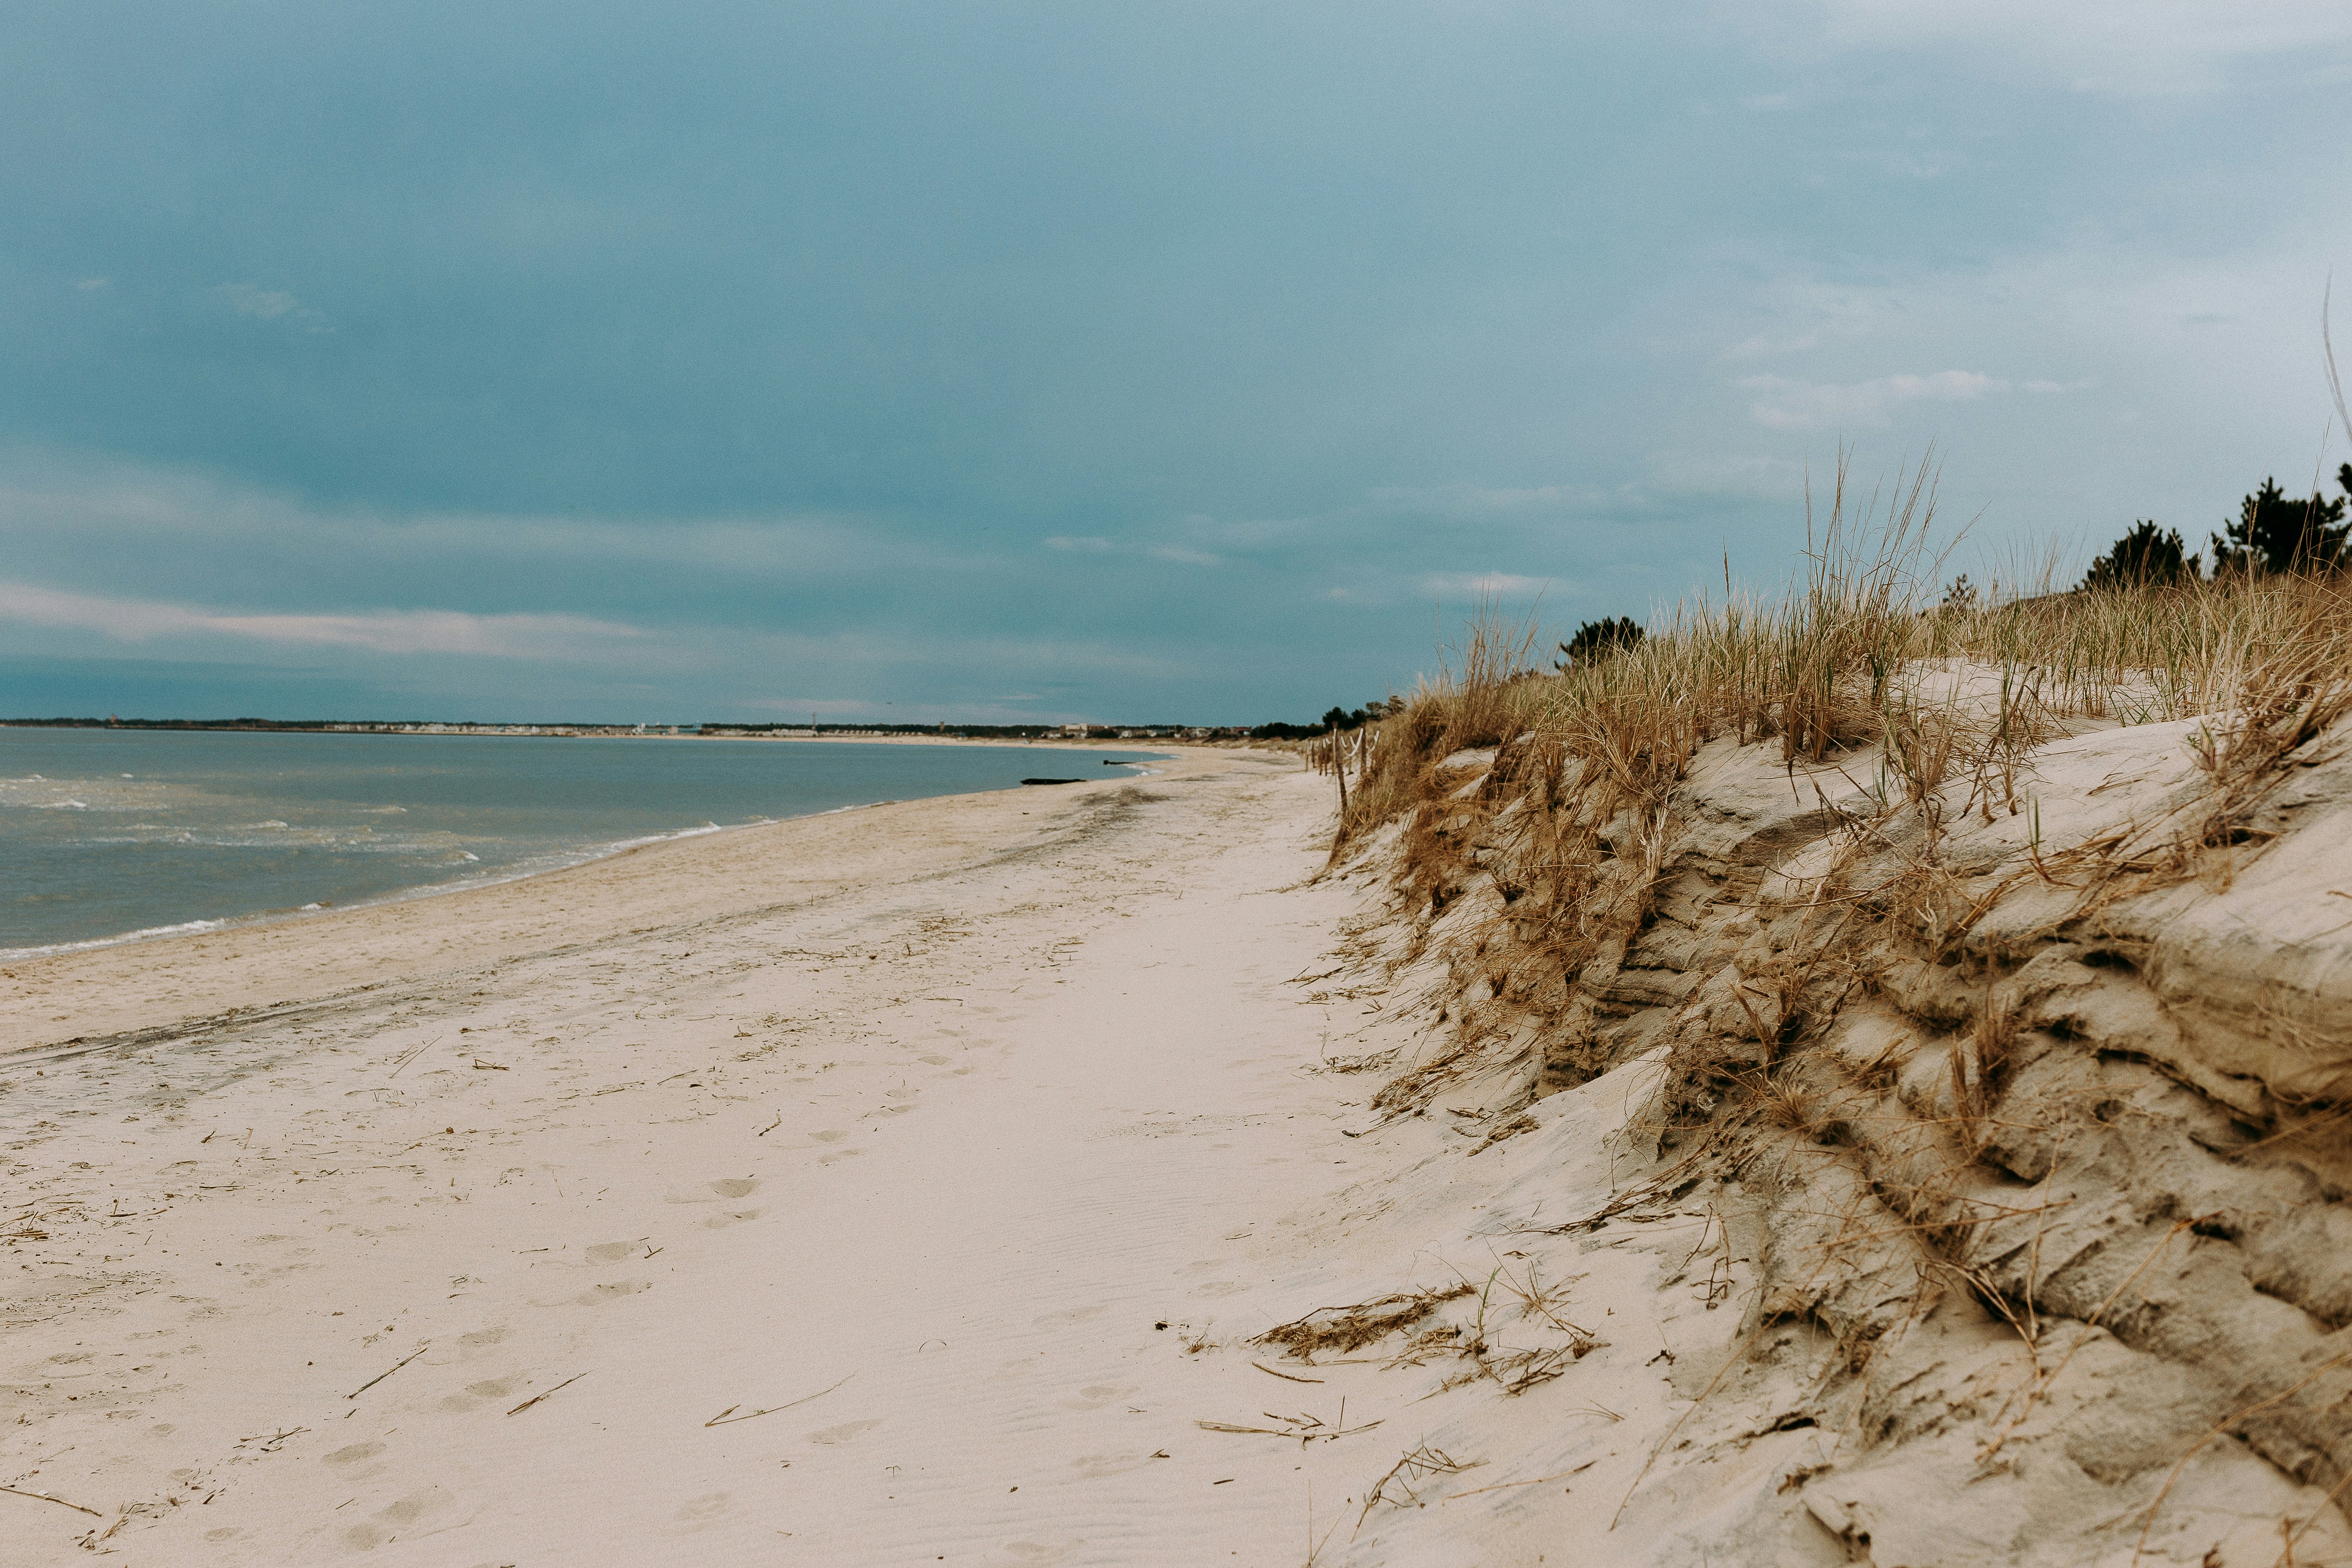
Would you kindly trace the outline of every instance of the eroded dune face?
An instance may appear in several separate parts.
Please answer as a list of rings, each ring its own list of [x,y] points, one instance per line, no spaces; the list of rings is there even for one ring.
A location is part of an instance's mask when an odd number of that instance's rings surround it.
[[[1598,1444],[1650,1457],[1588,1511],[1502,1489],[1445,1510],[1444,1531],[1417,1510],[1382,1513],[1386,1561],[1455,1561],[1447,1539],[1564,1549],[1559,1561],[1926,1563],[2333,1561],[2352,1547],[2336,1500],[2352,1463],[2352,1140],[2339,1107],[2352,1084],[2352,753],[2326,733],[2235,774],[2213,763],[2213,720],[2078,731],[2020,753],[2004,773],[1910,781],[1883,744],[1811,768],[1766,745],[1706,744],[1662,809],[1633,810],[1524,736],[1414,826],[1455,851],[1410,874],[1410,905],[1364,945],[1432,999],[1433,1029],[1380,1100],[1391,1114],[1458,1115],[1513,1168],[1446,1200],[1517,1215],[1524,1256],[1607,1306],[1615,1339],[1636,1312],[1655,1320],[1673,1387],[1578,1439],[1513,1412],[1462,1448],[1538,1447],[1562,1470]],[[1639,1279],[1616,1262],[1629,1225],[1681,1231]],[[1412,829],[1371,842],[1360,865],[1394,868]]]

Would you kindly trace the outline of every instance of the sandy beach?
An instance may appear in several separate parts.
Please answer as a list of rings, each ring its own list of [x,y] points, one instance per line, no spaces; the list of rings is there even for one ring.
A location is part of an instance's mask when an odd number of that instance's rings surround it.
[[[1350,1179],[1363,1087],[1312,1069],[1352,1031],[1356,1008],[1305,985],[1355,901],[1346,886],[1300,889],[1327,849],[1328,784],[1266,755],[1191,751],[1155,779],[908,803],[647,847],[602,863],[474,892],[10,966],[7,996],[5,1530],[9,1563],[79,1561],[86,1546],[135,1562],[507,1563],[1297,1561],[1313,1497],[1320,1531],[1360,1484],[1369,1453],[1203,1432],[1194,1422],[1339,1398],[1186,1344],[1314,1305],[1266,1288],[1286,1257],[1276,1221]]]
[[[0,1098],[8,1165],[0,1323],[0,1563],[336,1563],[512,1568],[723,1563],[1239,1565],[1754,1564],[2246,1563],[2352,1558],[2327,1489],[2247,1445],[2195,1441],[2235,1407],[2280,1412],[2271,1444],[2330,1439],[2339,1365],[2340,1247],[2267,1174],[2174,1137],[2212,1059],[2280,1075],[2309,1066],[2225,1032],[2228,974],[2336,1016],[2342,965],[2311,958],[2340,917],[2343,760],[2305,769],[2277,821],[2319,848],[2248,862],[2229,893],[2165,891],[2112,912],[2205,1021],[2168,1036],[2137,970],[2038,961],[2012,1005],[2048,1039],[2033,1071],[2090,1074],[2134,1153],[2074,1173],[1982,1178],[1998,1258],[2042,1260],[2051,1326],[2029,1335],[1965,1291],[1922,1300],[1909,1226],[1870,1218],[1827,1122],[1756,1118],[1693,1140],[1667,1029],[1736,1031],[1738,944],[1814,904],[1830,837],[1770,745],[1714,742],[1682,784],[1689,825],[1653,866],[1657,923],[1597,973],[1626,1044],[1607,1071],[1547,1088],[1565,1023],[1512,981],[1557,962],[1508,934],[1515,839],[1481,838],[1442,915],[1398,894],[1395,826],[1331,867],[1332,781],[1274,753],[1187,749],[1160,776],[908,802],[662,843],[568,870],[461,893],[9,964]],[[2034,754],[2050,832],[2092,840],[2197,780],[2184,721],[2086,732]],[[2237,1206],[2245,1238],[2167,1253],[2184,1224],[2137,1218],[2134,1182],[2165,1160]],[[1852,1003],[1832,1043],[1881,1061],[1942,1004],[1926,970]],[[2030,853],[2029,819],[1998,815],[1954,831],[1986,870]],[[1901,1083],[1934,1124],[1948,1068],[1927,1055]],[[2130,1289],[2164,1304],[2116,1332],[2086,1321]],[[2097,1058],[2109,1038],[2171,1064]],[[1873,1442],[1892,1408],[1916,1436]]]

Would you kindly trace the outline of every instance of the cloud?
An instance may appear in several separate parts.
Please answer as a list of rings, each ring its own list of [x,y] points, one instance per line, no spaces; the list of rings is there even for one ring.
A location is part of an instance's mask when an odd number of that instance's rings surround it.
[[[37,542],[67,560],[103,542],[114,588],[126,570],[142,570],[154,584],[185,565],[182,556],[239,557],[238,579],[299,581],[328,561],[380,563],[415,572],[560,568],[572,575],[587,566],[709,568],[736,579],[768,577],[797,582],[865,570],[873,557],[871,521],[829,514],[640,519],[454,512],[390,515],[362,509],[325,510],[288,495],[187,469],[27,446],[0,447],[0,524],[16,546],[19,571],[26,552]],[[961,565],[952,555],[920,541],[897,541],[892,547],[897,565]]]
[[[1087,553],[1139,553],[1151,559],[1202,566],[1221,566],[1225,563],[1223,556],[1177,544],[1123,545],[1098,536],[1052,536],[1044,541],[1047,547],[1059,551]]]
[[[1892,407],[1918,401],[1969,401],[2011,391],[2010,382],[1974,372],[1948,370],[1925,375],[1899,374],[1852,384],[1817,384],[1771,374],[1744,378],[1735,384],[1759,396],[1749,406],[1750,416],[1759,423],[1776,429],[1804,429],[1822,425],[1886,426]]]
[[[215,291],[235,313],[267,321],[286,321],[313,333],[329,329],[323,313],[304,306],[290,293],[262,289],[248,283],[222,284]]]
[[[1425,594],[1444,598],[1526,598],[1537,595],[1554,584],[1550,579],[1493,572],[1473,574],[1464,573],[1429,574],[1422,578],[1419,584]]]
[[[528,659],[568,659],[601,650],[613,642],[643,638],[646,632],[624,625],[564,615],[482,615],[428,609],[373,611],[358,614],[289,614],[236,615],[162,602],[74,594],[22,584],[0,582],[0,621],[97,632],[117,640],[141,642],[159,637],[208,634],[278,645],[303,645],[393,655],[439,654]]]
[[[1568,510],[1605,510],[1622,505],[1626,498],[1620,490],[1590,484],[1554,483],[1530,486],[1503,486],[1455,483],[1423,487],[1380,487],[1366,492],[1366,500],[1372,510],[1433,512],[1468,520],[1518,513],[1538,514]]]
[[[1150,558],[1175,563],[1214,567],[1223,565],[1225,562],[1222,556],[1181,546],[1161,544],[1145,547],[1144,553]]]

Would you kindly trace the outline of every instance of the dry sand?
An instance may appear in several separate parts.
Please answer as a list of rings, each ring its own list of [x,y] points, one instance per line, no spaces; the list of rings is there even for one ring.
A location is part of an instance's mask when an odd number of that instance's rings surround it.
[[[1276,757],[1193,750],[1152,779],[905,804],[652,847],[598,864],[469,893],[10,965],[1,1075],[6,1132],[0,1561],[216,1563],[1295,1563],[1410,1441],[1410,1387],[1363,1365],[1271,1376],[1242,1339],[1306,1309],[1344,1254],[1302,1253],[1294,1224],[1371,1170],[1365,1081],[1319,1070],[1325,1051],[1367,1049],[1361,1005],[1313,987],[1360,889],[1301,885],[1323,862],[1327,785]],[[1353,1432],[1321,1443],[1203,1431],[1198,1419],[1269,1426],[1266,1412],[1339,1423]]]

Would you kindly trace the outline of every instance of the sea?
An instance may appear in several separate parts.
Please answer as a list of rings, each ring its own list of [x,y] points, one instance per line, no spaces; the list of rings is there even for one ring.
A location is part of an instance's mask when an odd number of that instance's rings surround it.
[[[0,958],[178,933],[471,887],[563,868],[652,841],[887,802],[1019,787],[1024,776],[1137,777],[1164,753],[1052,746],[930,745],[748,739],[531,737],[78,730],[0,727]]]

